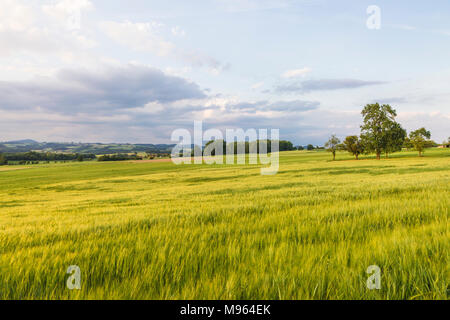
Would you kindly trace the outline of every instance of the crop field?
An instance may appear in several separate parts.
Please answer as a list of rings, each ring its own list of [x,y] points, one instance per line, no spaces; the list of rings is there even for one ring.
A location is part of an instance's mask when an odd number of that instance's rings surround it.
[[[274,176],[260,176],[260,165],[175,165],[170,162],[81,162],[2,167],[0,173],[0,299],[448,299],[450,274],[449,267],[450,150],[429,149],[421,159],[416,152],[403,152],[379,161],[367,157],[355,162],[347,153],[339,153],[333,163],[330,153],[299,151],[280,153],[280,171]],[[368,290],[366,268],[375,264],[381,268],[381,290]],[[81,274],[81,290],[67,290],[67,268],[72,265],[80,266]]]

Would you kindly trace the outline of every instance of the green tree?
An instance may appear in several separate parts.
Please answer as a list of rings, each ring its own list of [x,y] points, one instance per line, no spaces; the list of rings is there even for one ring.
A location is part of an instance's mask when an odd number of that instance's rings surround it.
[[[80,153],[77,157],[77,161],[82,162],[84,161],[84,156],[81,154]]]
[[[403,142],[403,147],[407,149],[408,152],[410,148],[411,150],[413,147],[413,145],[409,137],[405,137],[404,144]]]
[[[427,140],[431,138],[431,133],[424,128],[423,127],[419,129],[411,132],[410,131],[409,137],[414,148],[416,150],[419,152],[419,157],[421,157]]]
[[[425,142],[424,148],[426,149],[427,148],[432,148],[437,147],[440,145],[438,144],[434,141],[432,140],[428,140],[426,141]]]
[[[325,144],[326,145],[324,145],[327,150],[332,153],[333,157],[333,162],[335,159],[336,151],[338,150],[340,142],[340,140],[333,134]]]
[[[307,150],[309,151],[314,150],[314,146],[312,144],[308,144],[307,146]]]
[[[393,152],[401,151],[404,143],[407,136],[407,134],[406,130],[402,128],[400,124],[396,122],[392,122],[391,126],[386,132],[384,139],[383,148],[387,158],[390,153],[395,153]]]
[[[395,123],[396,111],[389,105],[380,105],[377,103],[373,104],[369,104],[365,106],[362,112],[364,124],[361,126],[362,134],[361,136],[367,152],[374,152],[378,161],[381,157],[381,153],[387,150],[389,151],[392,146],[388,146],[389,137],[392,129],[396,127]]]
[[[284,140],[280,140],[279,143],[279,151],[291,151],[297,149],[293,146],[292,142]]]
[[[354,135],[355,136],[347,136],[343,142],[342,147],[343,150],[347,151],[355,156],[355,159],[358,160],[359,155],[363,153],[364,152],[364,148],[363,144],[361,140],[358,136]]]
[[[7,165],[8,163],[8,162],[3,154],[0,154],[0,165]]]

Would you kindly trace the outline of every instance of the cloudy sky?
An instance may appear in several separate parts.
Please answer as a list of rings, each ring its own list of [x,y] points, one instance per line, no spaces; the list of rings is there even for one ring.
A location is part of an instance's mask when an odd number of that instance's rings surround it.
[[[398,120],[408,130],[424,126],[432,132],[432,138],[440,143],[450,135],[450,2],[446,0],[424,1],[386,0],[193,0],[189,1],[117,0],[0,0],[0,141],[30,138],[41,141],[124,142],[137,143],[168,143],[173,130],[179,128],[192,129],[194,120],[202,120],[206,128],[279,128],[281,137],[299,144],[322,144],[331,133],[342,136],[359,133],[360,111],[365,104],[377,101],[391,104],[398,112]],[[381,10],[381,29],[369,29],[367,7],[376,4]]]

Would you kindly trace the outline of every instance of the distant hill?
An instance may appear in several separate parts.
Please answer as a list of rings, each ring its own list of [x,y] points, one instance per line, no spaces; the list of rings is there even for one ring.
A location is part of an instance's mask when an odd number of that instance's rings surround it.
[[[2,144],[38,144],[38,142],[34,140],[28,139],[24,139],[26,140],[18,140],[14,141],[2,142]]]
[[[163,144],[120,144],[114,143],[110,144],[96,143],[69,143],[47,142],[39,142],[29,139],[23,140],[0,142],[0,153],[10,153],[36,151],[43,152],[57,152],[70,153],[93,154],[99,155],[119,153],[147,152],[152,153],[170,153],[172,149],[175,145]]]

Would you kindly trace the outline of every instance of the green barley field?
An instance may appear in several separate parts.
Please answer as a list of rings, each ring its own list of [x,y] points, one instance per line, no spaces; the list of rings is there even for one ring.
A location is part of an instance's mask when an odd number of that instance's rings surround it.
[[[430,149],[420,159],[415,152],[401,152],[379,162],[369,157],[356,161],[344,153],[339,153],[334,163],[329,153],[299,151],[280,153],[280,171],[275,176],[260,176],[260,165],[175,165],[169,162],[89,162],[0,167],[0,299],[448,299],[450,274],[449,267],[450,150]],[[381,290],[368,290],[366,268],[374,264],[381,268]],[[66,270],[72,264],[81,268],[81,290],[68,290]]]

